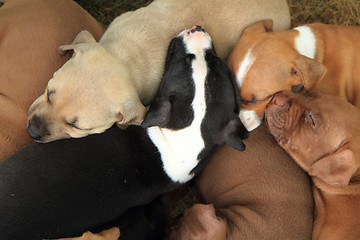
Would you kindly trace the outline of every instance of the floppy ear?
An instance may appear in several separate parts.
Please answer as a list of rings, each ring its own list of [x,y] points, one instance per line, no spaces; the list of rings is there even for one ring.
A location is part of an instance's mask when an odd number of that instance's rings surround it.
[[[141,125],[141,126],[145,128],[154,126],[165,127],[169,120],[171,108],[171,104],[169,100],[170,99],[158,98],[153,101],[153,102],[150,107],[149,110],[146,115],[144,120]]]
[[[262,32],[272,32],[273,30],[273,20],[271,19],[265,19],[267,20],[262,20],[254,23],[248,26],[243,30],[243,34],[247,34],[255,32],[261,33]]]
[[[63,45],[58,48],[58,51],[60,55],[64,55],[65,54],[67,50],[75,50],[76,45],[82,43],[96,43],[96,41],[92,34],[86,30],[83,30],[78,34],[72,43],[73,44],[67,45]]]
[[[116,114],[118,115],[116,115],[119,121],[116,123],[118,127],[122,129],[126,129],[129,125],[140,125],[143,121],[146,113],[146,109],[143,105],[140,99],[133,99],[132,101],[128,100],[125,104],[122,109],[120,109]]]
[[[338,187],[344,186],[348,185],[350,180],[356,169],[355,161],[353,153],[350,149],[342,149],[336,152],[321,159],[316,162],[311,166],[309,171],[309,175],[314,176],[331,185]]]
[[[237,115],[236,119],[233,119],[224,127],[223,132],[223,137],[225,144],[239,151],[243,151],[245,150],[245,146],[243,142],[242,143],[242,139],[244,139],[248,136],[247,132],[245,128],[240,121],[240,120]]]
[[[307,90],[311,90],[316,85],[318,81],[320,81],[325,74],[327,70],[325,66],[314,60],[305,56],[301,55],[299,55],[299,57],[294,61],[294,65],[291,74],[292,75],[293,83],[297,85],[303,84],[305,89]]]
[[[176,42],[182,41],[182,40],[176,37],[172,39],[168,47],[167,53],[166,55],[165,66],[164,73],[166,73],[168,71],[169,67],[169,62],[172,57],[174,52],[175,46],[178,43]]]

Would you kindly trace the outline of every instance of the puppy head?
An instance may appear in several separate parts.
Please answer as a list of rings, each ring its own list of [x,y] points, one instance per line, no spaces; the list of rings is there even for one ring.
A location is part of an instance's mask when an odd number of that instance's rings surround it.
[[[219,144],[226,143],[240,150],[244,150],[244,146],[237,134],[243,130],[242,126],[236,112],[238,108],[235,83],[226,64],[220,59],[216,55],[210,36],[200,26],[195,26],[182,32],[170,42],[167,55],[164,75],[157,95],[148,112],[142,125],[144,127],[158,126],[162,128],[170,129],[174,131],[199,126],[205,145]]]
[[[336,97],[328,95],[322,95],[318,93],[312,93],[305,96],[292,93],[277,93],[269,104],[266,110],[266,117],[270,131],[279,144],[284,148],[301,167],[311,175],[333,186],[343,186],[348,184],[352,176],[359,167],[360,152],[358,148],[360,130],[359,125],[360,111],[350,104]]]
[[[228,63],[239,86],[242,103],[241,108],[240,117],[247,130],[251,131],[260,125],[263,119],[266,106],[276,92],[283,91],[288,91],[299,92],[304,88],[308,90],[312,88],[316,83],[325,74],[326,68],[322,65],[314,60],[299,54],[295,48],[293,47],[294,43],[285,41],[283,37],[284,33],[290,40],[290,37],[296,37],[298,31],[283,31],[280,36],[278,32],[272,32],[272,20],[264,20],[251,25],[244,29],[242,36],[229,56]]]
[[[134,87],[128,79],[129,77],[126,70],[121,63],[95,41],[89,32],[85,31],[79,33],[79,34],[71,45],[66,45],[59,48],[60,54],[68,50],[73,50],[73,57],[60,68],[49,81],[45,93],[36,99],[29,109],[28,114],[27,128],[30,135],[39,142],[47,142],[59,139],[72,137],[76,138],[85,136],[91,134],[103,132],[117,122],[124,125],[131,124],[140,124],[145,113],[145,109],[140,100]]]

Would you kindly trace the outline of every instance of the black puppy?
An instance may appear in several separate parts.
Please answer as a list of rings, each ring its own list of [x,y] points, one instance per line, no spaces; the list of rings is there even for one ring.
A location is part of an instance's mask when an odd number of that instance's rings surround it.
[[[161,194],[171,190],[191,179],[199,169],[199,162],[205,159],[216,144],[226,143],[239,150],[244,150],[244,146],[238,134],[245,131],[238,117],[238,105],[235,93],[237,88],[225,63],[216,56],[210,36],[200,27],[194,27],[180,33],[170,44],[167,57],[164,76],[157,96],[142,125],[148,129],[133,126],[124,131],[114,127],[102,134],[89,136],[81,139],[62,140],[46,144],[32,144],[24,148],[0,164],[0,239],[5,240],[36,240],[46,238],[73,237],[117,218],[130,208],[146,204]]]

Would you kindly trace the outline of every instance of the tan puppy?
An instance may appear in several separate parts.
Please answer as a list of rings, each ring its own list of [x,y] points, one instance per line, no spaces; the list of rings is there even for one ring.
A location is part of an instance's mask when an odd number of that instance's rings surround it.
[[[60,240],[118,240],[120,236],[120,233],[119,228],[115,227],[112,228],[107,230],[105,230],[98,234],[94,234],[90,232],[85,233],[80,237],[73,238],[69,238],[57,239]]]
[[[26,131],[26,126],[27,110],[32,102],[41,94],[53,72],[68,60],[69,56],[59,56],[57,49],[59,45],[67,42],[71,42],[78,32],[83,29],[87,29],[93,33],[97,39],[101,36],[103,29],[101,25],[83,9],[72,0],[64,0],[60,1],[56,0],[6,0],[4,5],[0,9],[0,20],[1,24],[0,31],[0,110],[0,160],[2,160],[21,147],[32,141]]]
[[[274,96],[266,111],[266,116],[270,131],[278,142],[292,157],[298,165],[311,175],[314,183],[314,194],[316,210],[313,239],[332,240],[356,240],[360,239],[360,163],[360,110],[349,103],[333,96],[314,93],[306,97],[290,93],[279,93]]]
[[[214,205],[196,205],[186,211],[183,220],[173,230],[170,234],[170,240],[188,240],[192,239],[213,240],[238,240],[245,239],[288,240],[311,239],[313,212],[313,201],[309,176],[299,168],[276,142],[268,132],[266,125],[263,125],[250,134],[249,138],[243,142],[247,145],[245,152],[239,152],[225,146],[219,147],[207,166],[196,181],[197,186],[204,203]]]
[[[117,122],[120,126],[125,127],[129,124],[140,124],[146,111],[144,106],[149,104],[157,91],[163,71],[167,48],[171,39],[181,30],[194,25],[201,25],[212,37],[219,56],[225,58],[238,40],[242,29],[251,22],[266,18],[274,19],[276,29],[288,29],[290,22],[289,12],[286,0],[255,0],[251,1],[239,0],[217,0],[213,1],[203,0],[184,0],[180,1],[162,0],[156,0],[148,6],[135,11],[123,14],[113,21],[98,43],[94,39],[87,31],[80,32],[72,44],[59,47],[62,53],[68,50],[74,50],[74,57],[58,70],[50,80],[44,94],[37,99],[29,109],[28,130],[31,136],[39,142],[47,142],[62,138],[79,137],[102,132]]]
[[[242,108],[240,116],[246,128],[250,131],[258,126],[262,121],[266,105],[277,91],[291,91],[298,92],[304,87],[308,90],[313,89],[338,96],[356,106],[360,107],[360,64],[359,56],[360,52],[360,46],[358,42],[360,38],[360,27],[350,26],[339,26],[316,23],[295,28],[291,30],[271,32],[272,20],[257,22],[245,29],[238,43],[229,57],[228,62],[241,88]]]

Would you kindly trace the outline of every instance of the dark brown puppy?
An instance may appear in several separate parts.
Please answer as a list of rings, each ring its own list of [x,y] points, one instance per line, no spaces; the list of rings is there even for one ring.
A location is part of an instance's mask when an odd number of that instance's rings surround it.
[[[360,187],[359,183],[360,177],[360,110],[349,103],[335,96],[316,93],[311,93],[304,96],[291,93],[277,93],[267,108],[266,113],[269,129],[282,147],[290,154],[296,163],[312,176],[314,184],[314,196],[316,208],[313,236],[313,240],[360,240]]]
[[[19,148],[32,141],[26,131],[26,127],[27,111],[31,103],[43,92],[48,81],[54,72],[59,68],[68,60],[70,55],[62,56],[58,55],[58,47],[64,44],[71,43],[79,31],[86,29],[93,33],[97,39],[103,34],[103,27],[73,0],[6,0],[4,5],[0,9],[0,110],[0,160],[4,159]]]
[[[289,239],[294,240],[311,239],[313,212],[313,202],[309,178],[278,145],[268,132],[267,127],[263,125],[251,133],[248,139],[244,141],[247,147],[245,152],[239,152],[225,146],[219,147],[208,165],[197,180],[197,186],[204,202],[214,205],[196,205],[186,211],[183,218],[175,229],[170,234],[170,240],[207,239],[216,240],[231,239],[235,240],[246,239],[263,239],[270,240]]]

